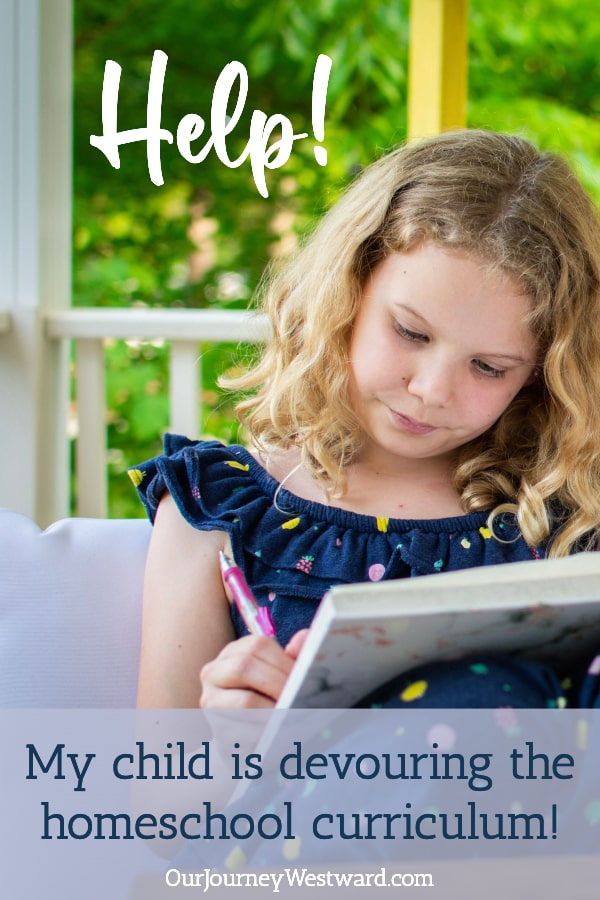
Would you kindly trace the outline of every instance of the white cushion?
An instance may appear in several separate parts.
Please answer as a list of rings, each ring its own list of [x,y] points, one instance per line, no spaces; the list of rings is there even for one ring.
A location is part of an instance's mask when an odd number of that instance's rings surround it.
[[[23,515],[7,510],[0,510],[0,707],[134,707],[140,638],[143,572],[151,526],[144,520],[65,519],[54,524],[44,531]]]

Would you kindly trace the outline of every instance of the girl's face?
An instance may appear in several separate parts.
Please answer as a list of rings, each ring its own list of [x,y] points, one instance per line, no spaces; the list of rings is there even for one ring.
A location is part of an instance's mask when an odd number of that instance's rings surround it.
[[[452,253],[432,243],[424,243],[409,252],[391,254],[380,263],[365,286],[350,345],[351,401],[368,437],[361,457],[379,465],[397,465],[398,458],[413,459],[453,458],[453,451],[489,429],[533,375],[537,344],[525,320],[531,304],[514,278],[490,272],[482,261],[459,252]]]

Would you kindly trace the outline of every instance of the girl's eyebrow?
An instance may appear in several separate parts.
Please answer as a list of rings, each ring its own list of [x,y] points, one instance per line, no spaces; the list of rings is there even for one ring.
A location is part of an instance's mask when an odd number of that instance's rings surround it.
[[[394,301],[393,305],[402,311],[410,313],[411,315],[422,322],[425,326],[431,327],[427,319],[420,314],[417,310],[411,307],[411,306],[400,301]]]
[[[529,360],[521,356],[493,351],[479,353],[479,356],[486,358],[499,359],[508,361],[518,365],[524,365],[526,364],[535,365],[535,361]],[[396,300],[393,305],[399,309],[410,314],[428,328],[432,327],[427,319],[420,313],[409,305]]]
[[[477,358],[496,361],[503,361],[506,363],[512,363],[515,367],[526,365],[536,366],[536,360],[527,359],[521,356],[510,354],[501,353],[494,351],[489,351],[487,352],[482,352],[477,354]]]
[[[494,352],[489,352],[480,354],[481,356],[488,357],[496,359],[501,359],[513,362],[519,365],[529,364],[534,365],[535,361],[528,360],[523,358],[523,357],[500,353]]]

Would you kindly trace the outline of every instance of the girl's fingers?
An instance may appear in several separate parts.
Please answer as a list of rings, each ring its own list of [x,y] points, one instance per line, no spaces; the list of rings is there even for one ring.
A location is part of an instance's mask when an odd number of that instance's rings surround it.
[[[199,704],[204,708],[213,707],[223,708],[228,707],[240,708],[273,706],[280,694],[292,668],[294,660],[271,638],[251,636],[239,639],[226,645],[216,659],[204,666],[200,674],[202,691]]]
[[[295,660],[298,656],[309,634],[309,629],[307,628],[297,631],[292,637],[285,648],[285,653],[290,656]]]
[[[261,694],[247,690],[235,690],[229,689],[221,690],[211,685],[207,690],[202,690],[199,705],[202,709],[240,709],[272,709],[275,705],[275,701]]]

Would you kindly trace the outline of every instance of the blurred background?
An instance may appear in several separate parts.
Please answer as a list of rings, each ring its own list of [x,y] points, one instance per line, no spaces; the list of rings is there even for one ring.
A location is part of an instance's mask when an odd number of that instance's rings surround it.
[[[349,181],[364,166],[406,138],[409,3],[390,0],[158,0],[75,0],[74,114],[73,306],[247,308],[265,267],[285,259]],[[600,26],[596,0],[531,0],[469,0],[467,125],[516,132],[568,158],[594,197],[600,203]],[[198,166],[184,161],[174,145],[162,144],[163,187],[156,187],[149,179],[144,142],[120,147],[121,168],[115,171],[88,138],[101,132],[101,97],[105,60],[114,59],[122,68],[118,113],[120,130],[145,126],[149,68],[156,48],[168,54],[161,125],[175,133],[181,116],[193,112],[208,120],[214,84],[226,63],[237,59],[248,68],[249,90],[244,115],[227,142],[232,159],[245,148],[252,110],[288,115],[296,132],[311,132],[312,76],[319,53],[332,57],[325,120],[326,168],[315,163],[312,139],[296,142],[288,163],[267,173],[268,199],[258,195],[249,162],[236,169],[227,168],[213,152]],[[168,360],[163,341],[106,340],[109,516],[141,516],[143,512],[124,470],[161,450],[161,434],[168,425]],[[217,376],[249,361],[251,346],[222,344],[202,346],[204,434],[228,442],[241,440],[233,413],[233,399],[212,386]],[[72,422],[78,417],[72,401]]]

